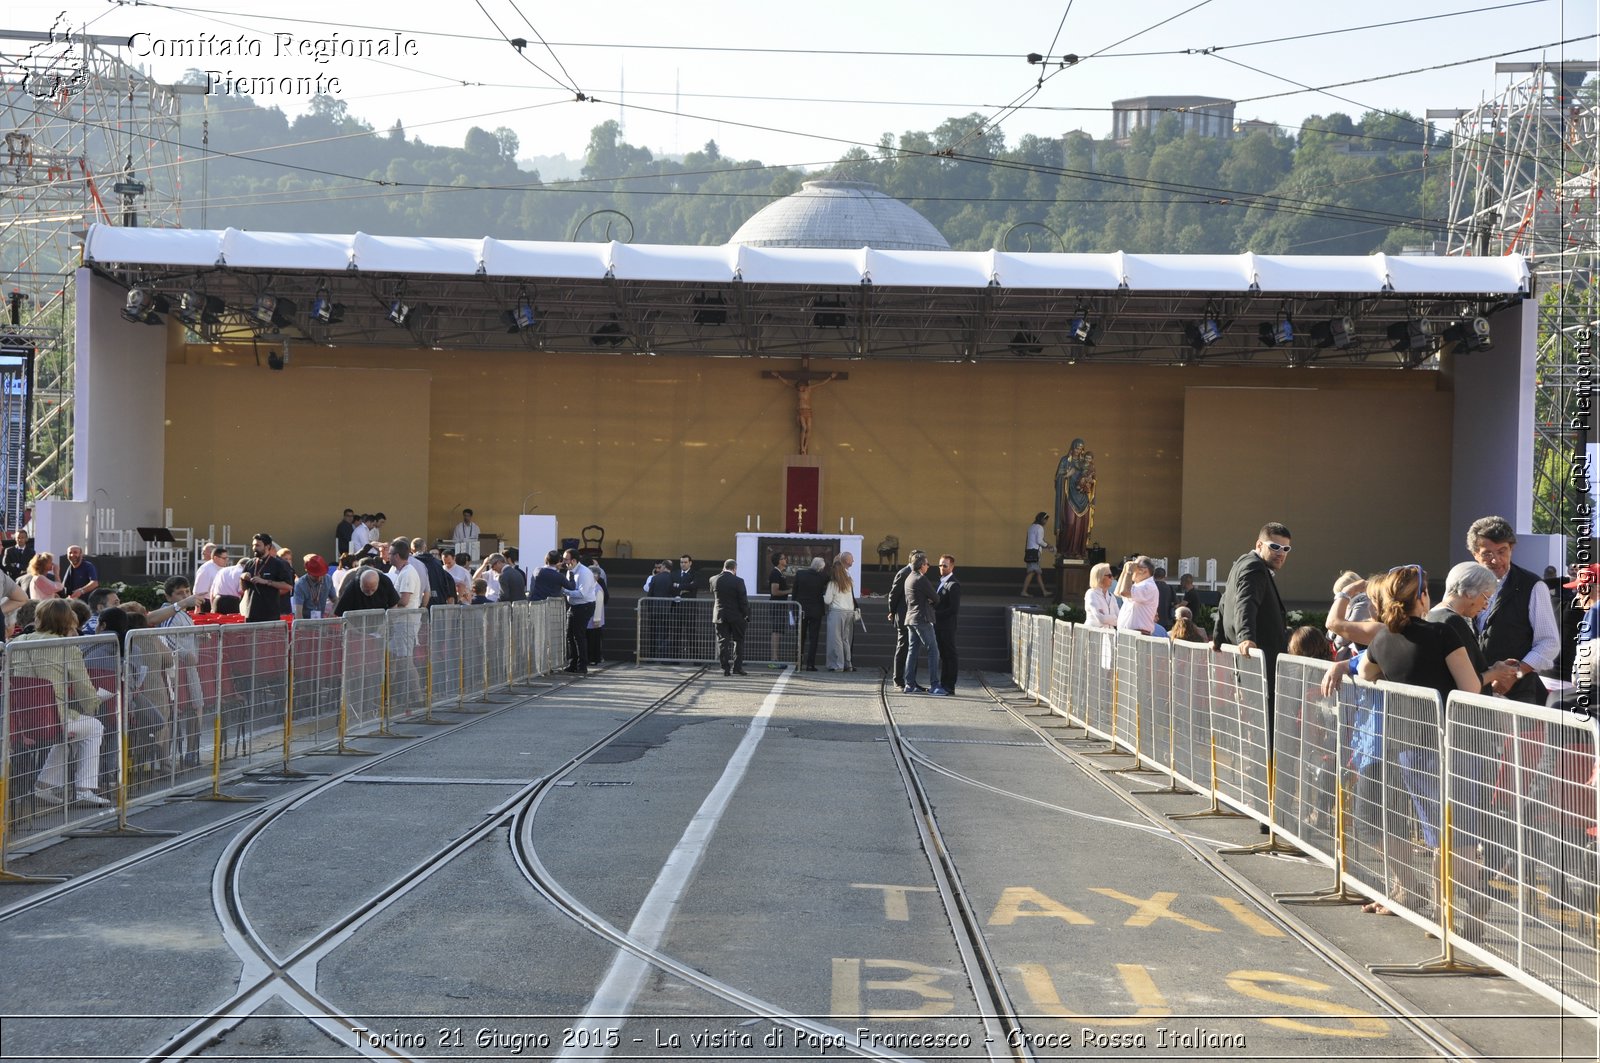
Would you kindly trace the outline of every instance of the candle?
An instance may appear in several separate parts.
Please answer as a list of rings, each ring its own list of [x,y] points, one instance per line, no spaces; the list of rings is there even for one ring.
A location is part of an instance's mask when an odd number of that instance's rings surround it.
[[[841,534],[844,532],[844,518],[841,516],[839,523],[839,530]]]
[[[853,515],[850,519],[850,531],[853,535],[854,531],[854,519]]]
[[[756,530],[759,531],[761,530],[761,518],[760,514],[756,514]]]
[[[751,529],[751,515],[747,513],[746,524],[746,529],[748,533]]]

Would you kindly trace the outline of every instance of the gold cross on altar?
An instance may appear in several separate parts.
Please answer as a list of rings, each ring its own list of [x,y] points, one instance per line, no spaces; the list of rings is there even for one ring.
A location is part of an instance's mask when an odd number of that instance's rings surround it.
[[[796,513],[797,521],[797,532],[803,534],[804,528],[803,518],[806,510],[803,504],[799,504],[795,508],[794,512]]]

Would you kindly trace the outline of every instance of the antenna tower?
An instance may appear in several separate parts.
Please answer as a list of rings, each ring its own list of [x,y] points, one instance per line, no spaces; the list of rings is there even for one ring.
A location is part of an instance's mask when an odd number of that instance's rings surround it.
[[[59,21],[49,32],[0,30],[0,287],[6,305],[0,326],[0,533],[7,534],[23,522],[23,509],[35,498],[72,496],[74,440],[74,350],[75,298],[72,275],[81,258],[82,235],[89,224],[173,226],[180,224],[180,95],[200,87],[161,85],[111,51],[127,45],[127,38],[76,33]]]
[[[1571,535],[1572,470],[1595,435],[1571,430],[1571,417],[1590,408],[1595,381],[1593,339],[1600,301],[1595,285],[1600,243],[1600,201],[1597,197],[1600,121],[1593,81],[1585,87],[1585,76],[1600,69],[1600,63],[1586,62],[1496,63],[1495,73],[1513,76],[1505,90],[1471,110],[1429,110],[1426,117],[1456,120],[1452,136],[1448,253],[1458,255],[1524,254],[1536,272],[1539,310],[1533,485],[1534,532]],[[1585,335],[1591,337],[1589,351],[1579,349]]]

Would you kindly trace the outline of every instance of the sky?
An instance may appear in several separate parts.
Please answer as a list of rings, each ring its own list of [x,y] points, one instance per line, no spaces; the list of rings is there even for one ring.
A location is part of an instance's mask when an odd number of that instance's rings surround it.
[[[1597,0],[1439,0],[1261,4],[1260,0],[1013,0],[987,4],[941,0],[815,0],[793,5],[719,1],[540,5],[527,0],[252,2],[204,0],[198,5],[77,0],[42,4],[24,0],[0,15],[0,29],[47,31],[60,19],[75,30],[134,39],[118,53],[166,82],[193,68],[216,71],[211,106],[225,106],[238,79],[291,79],[284,95],[253,95],[294,115],[305,110],[318,77],[355,115],[384,130],[400,119],[411,137],[458,147],[471,126],[512,128],[523,155],[582,155],[592,127],[610,118],[622,122],[626,141],[667,155],[697,150],[714,138],[725,157],[808,167],[824,166],[853,146],[874,147],[883,134],[932,129],[948,117],[976,112],[999,124],[1009,145],[1028,134],[1049,138],[1077,128],[1105,137],[1112,100],[1161,93],[1238,99],[1236,117],[1294,126],[1313,113],[1469,108],[1506,90],[1514,76],[1495,73],[1495,62],[1596,59]],[[315,56],[317,47],[380,44],[398,46],[399,57]],[[1073,65],[1027,63],[1026,54],[1079,57]]]

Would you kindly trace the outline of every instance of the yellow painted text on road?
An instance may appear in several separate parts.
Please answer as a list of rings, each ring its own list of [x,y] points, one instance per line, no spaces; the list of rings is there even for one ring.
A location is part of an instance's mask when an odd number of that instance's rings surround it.
[[[1132,1016],[1107,1017],[1100,1014],[1077,1013],[1070,1010],[1061,1001],[1052,977],[1045,966],[1036,964],[1021,964],[1017,966],[1025,991],[1034,1007],[1041,1014],[1062,1019],[1090,1022],[1098,1026],[1126,1026],[1147,1025],[1158,1019],[1172,1016],[1172,1010],[1154,982],[1147,968],[1138,964],[1116,964],[1118,974],[1136,1010]]]
[[[851,883],[852,888],[883,891],[883,898],[885,919],[889,921],[909,921],[909,909],[907,894],[913,892],[935,892],[934,887],[860,883]]]
[[[856,958],[833,958],[832,963],[832,982],[831,1005],[833,1014],[869,1018],[922,1018],[948,1014],[954,1007],[953,993],[939,984],[949,972],[913,962],[888,959]],[[886,970],[906,973],[901,978],[863,978],[863,971]],[[906,994],[922,1002],[916,1006],[873,1006],[905,1003]]]
[[[1287,936],[1283,930],[1235,898],[1213,897],[1213,899],[1238,922],[1261,936],[1281,938]]]
[[[1220,933],[1219,929],[1171,910],[1169,905],[1179,897],[1176,892],[1157,892],[1148,899],[1140,899],[1110,888],[1092,887],[1092,891],[1133,906],[1136,910],[1122,925],[1129,927],[1147,927],[1162,919],[1171,920],[1196,930],[1211,933]]]
[[[1320,1035],[1359,1038],[1386,1037],[1390,1029],[1386,1021],[1356,1008],[1319,998],[1275,991],[1268,986],[1276,983],[1325,993],[1332,988],[1326,984],[1295,975],[1256,970],[1240,970],[1227,975],[1226,982],[1230,989],[1246,997],[1291,1008],[1303,1016],[1309,1012],[1327,1015],[1343,1021],[1336,1025],[1322,1025],[1284,1017],[1260,1018],[1262,1023],[1284,1029]]]
[[[1006,887],[987,923],[991,926],[1007,926],[1024,917],[1050,917],[1062,919],[1070,925],[1094,926],[1094,920],[1032,888],[1026,887]]]

